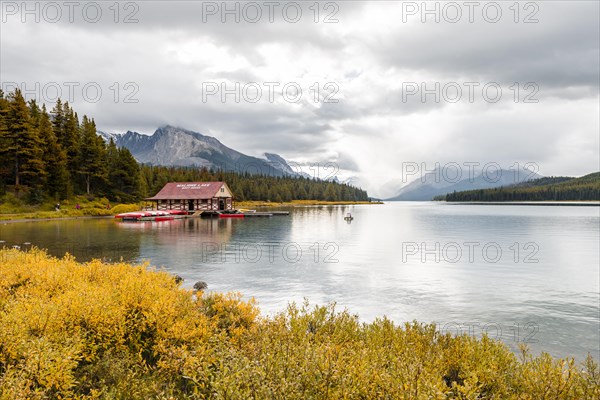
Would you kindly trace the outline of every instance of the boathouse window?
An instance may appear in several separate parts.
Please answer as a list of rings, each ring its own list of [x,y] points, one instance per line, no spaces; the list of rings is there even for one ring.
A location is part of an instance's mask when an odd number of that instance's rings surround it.
[[[224,188],[221,188],[221,192],[224,193]]]

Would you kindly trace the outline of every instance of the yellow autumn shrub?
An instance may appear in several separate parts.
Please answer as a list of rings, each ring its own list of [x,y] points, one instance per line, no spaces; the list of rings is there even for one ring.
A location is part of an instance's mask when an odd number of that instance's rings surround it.
[[[141,208],[139,204],[118,204],[110,209],[110,213],[114,215],[122,213],[139,211]]]
[[[201,355],[197,349],[205,347],[212,330],[209,319],[200,312],[200,306],[191,293],[178,288],[174,279],[166,273],[149,271],[146,266],[132,266],[125,264],[104,264],[99,261],[81,264],[69,256],[59,260],[48,256],[40,250],[35,249],[26,253],[10,250],[2,250],[0,264],[0,370],[2,374],[0,392],[4,398],[30,398],[61,395],[69,397],[86,396],[96,392],[100,397],[107,386],[122,379],[138,380],[145,376],[160,376],[164,370],[173,372],[190,355],[180,352],[181,347]],[[115,376],[109,361],[115,360],[123,367],[123,376]],[[104,376],[98,373],[103,367],[106,371]]]
[[[148,265],[108,264],[97,261],[78,263],[69,255],[59,260],[37,249],[26,252],[4,249],[0,251],[0,399],[205,399],[341,399],[345,398],[420,399],[600,399],[600,370],[590,357],[584,365],[577,365],[570,359],[558,360],[544,354],[536,358],[524,351],[519,358],[498,340],[441,334],[434,325],[410,323],[399,326],[384,317],[365,324],[346,311],[336,311],[335,306],[314,307],[293,304],[273,317],[261,317],[253,301],[244,302],[240,294],[204,294],[182,289],[168,273],[150,269]]]

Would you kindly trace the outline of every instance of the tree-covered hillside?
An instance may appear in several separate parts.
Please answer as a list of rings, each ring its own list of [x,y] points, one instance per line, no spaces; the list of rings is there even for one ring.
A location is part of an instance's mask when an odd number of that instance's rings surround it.
[[[6,97],[0,90],[0,192],[10,191],[32,203],[38,203],[50,198],[57,200],[67,198],[75,194],[98,194],[123,201],[132,201],[142,196],[140,167],[127,149],[118,149],[113,143],[106,144],[97,134],[94,120],[84,115],[80,122],[77,114],[68,103],[62,103],[60,99],[49,113],[44,105],[40,106],[33,100],[26,102],[21,92],[17,89]]]
[[[509,186],[482,190],[477,190],[457,192],[450,193],[444,196],[437,197],[433,200],[443,200],[451,202],[487,201],[585,201],[600,200],[600,172],[595,172],[579,178],[563,177],[546,177]]]
[[[368,201],[368,192],[348,185],[314,179],[243,174],[188,167],[168,167],[139,165],[128,149],[117,147],[112,140],[107,143],[97,134],[95,120],[85,115],[81,120],[68,103],[62,103],[60,98],[50,112],[44,105],[40,106],[33,100],[26,102],[20,90],[6,96],[0,89],[0,194],[11,192],[31,204],[40,203],[51,199],[57,201],[69,198],[74,195],[102,196],[118,202],[131,202],[155,195],[166,182],[181,181],[226,181],[232,190],[236,200],[261,200],[280,201],[301,200]]]

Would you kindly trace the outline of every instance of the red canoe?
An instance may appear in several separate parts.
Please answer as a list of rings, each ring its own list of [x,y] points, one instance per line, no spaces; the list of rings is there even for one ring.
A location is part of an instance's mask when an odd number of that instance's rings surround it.
[[[220,215],[219,213],[219,218],[244,218],[244,214],[242,213],[221,213]]]

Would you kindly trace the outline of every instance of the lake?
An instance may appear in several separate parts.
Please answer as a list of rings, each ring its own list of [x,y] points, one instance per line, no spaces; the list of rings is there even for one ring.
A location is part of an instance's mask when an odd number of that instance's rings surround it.
[[[191,288],[198,280],[206,281],[210,291],[241,291],[245,296],[256,298],[263,313],[270,314],[284,309],[290,301],[302,302],[305,297],[312,304],[324,304],[335,301],[338,309],[346,308],[366,322],[385,315],[399,323],[405,321],[436,322],[441,331],[479,336],[483,332],[502,340],[514,350],[525,342],[535,354],[545,351],[556,357],[573,356],[579,361],[589,353],[600,360],[600,207],[465,205],[425,202],[397,202],[380,205],[290,207],[290,215],[267,218],[226,219],[190,219],[164,222],[124,223],[111,219],[80,219],[0,224],[0,245],[27,248],[29,244],[44,248],[54,255],[62,255],[67,251],[83,261],[95,258],[141,262],[145,260],[184,278],[183,286]],[[350,211],[355,219],[347,223],[343,218]]]

